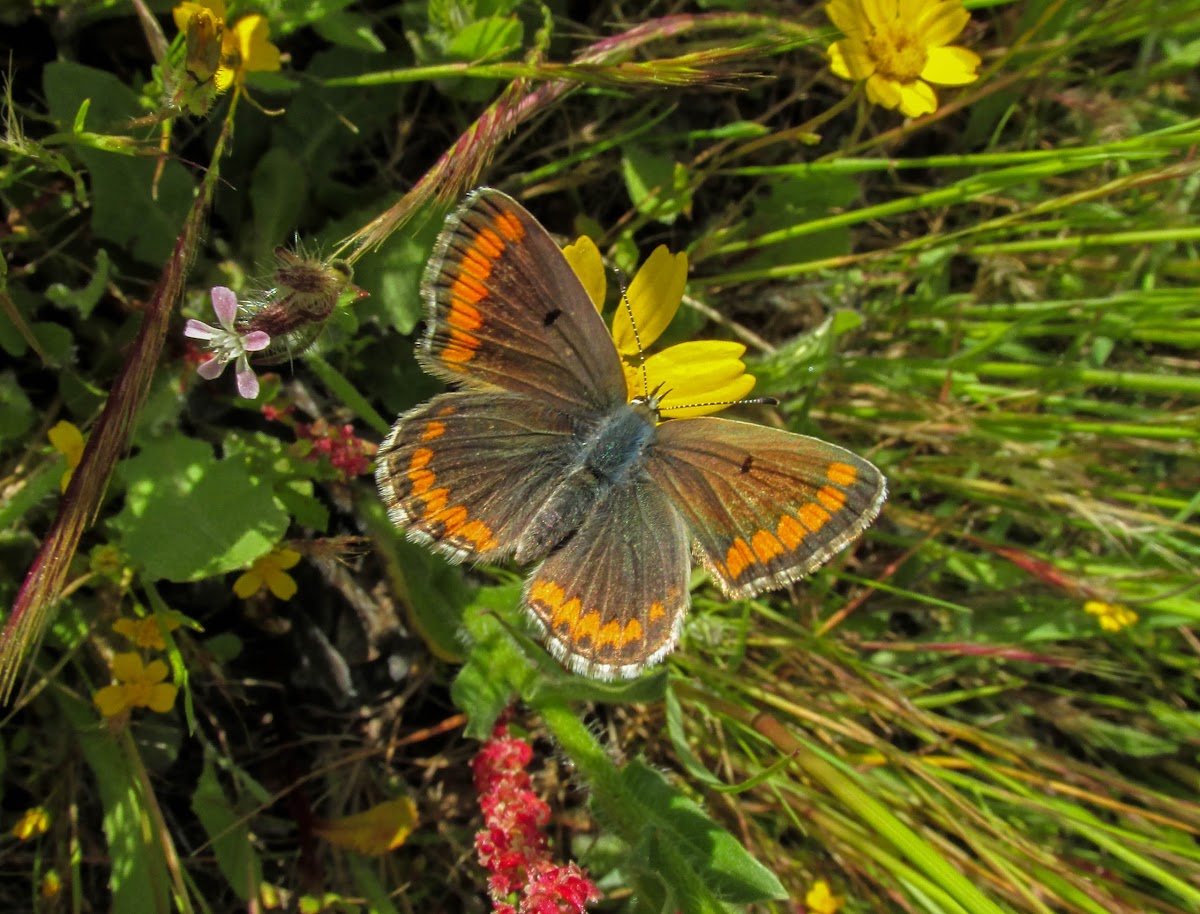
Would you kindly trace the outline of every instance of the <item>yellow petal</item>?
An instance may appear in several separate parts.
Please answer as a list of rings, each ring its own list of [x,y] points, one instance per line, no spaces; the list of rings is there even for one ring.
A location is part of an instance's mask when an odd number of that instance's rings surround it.
[[[831,0],[826,5],[825,10],[828,17],[839,30],[848,37],[863,35],[869,31],[869,25],[865,20],[857,2],[851,2],[851,0]]]
[[[282,600],[289,600],[294,596],[298,589],[297,584],[291,576],[282,571],[279,571],[274,574],[268,576],[266,582],[271,592],[278,598]]]
[[[901,99],[901,88],[899,83],[894,80],[888,79],[877,73],[867,79],[865,86],[868,100],[874,104],[891,109],[899,107]]]
[[[111,670],[114,677],[121,682],[134,682],[142,679],[145,669],[141,656],[135,652],[124,652],[114,655],[111,664]]]
[[[93,697],[93,701],[103,716],[107,718],[116,716],[128,708],[127,696],[125,687],[118,685],[108,685],[97,691]]]
[[[679,307],[686,284],[687,258],[685,253],[671,254],[664,244],[655,249],[638,271],[627,291],[629,308],[619,305],[613,323],[613,337],[619,352],[626,356],[637,356],[639,352],[638,339],[643,349],[650,347],[670,323]],[[629,312],[637,327],[637,338],[634,334]]]
[[[961,0],[941,0],[941,2],[927,3],[913,26],[923,43],[929,48],[947,45],[959,35],[970,19],[970,15],[963,7]]]
[[[863,15],[873,27],[872,31],[877,31],[881,28],[890,27],[896,20],[898,16],[898,0],[860,0],[860,5]]]
[[[264,583],[258,572],[251,570],[242,574],[235,582],[233,586],[233,590],[236,596],[242,599],[246,599],[259,591]]]
[[[317,823],[313,830],[328,842],[367,855],[382,855],[402,845],[417,823],[417,810],[412,800],[406,797],[381,803],[363,812],[326,822]]]
[[[253,14],[240,19],[233,27],[241,58],[240,72],[277,71],[281,69],[280,50],[268,40],[269,32],[269,23],[263,15]]]
[[[917,80],[917,82],[900,86],[900,102],[899,107],[902,113],[910,117],[916,117],[934,112],[937,107],[937,100],[933,89],[926,83]]]
[[[84,441],[81,431],[73,424],[65,420],[61,420],[48,430],[47,436],[52,446],[67,458],[68,466],[73,468],[79,465],[84,448]]]
[[[563,253],[572,269],[581,282],[590,299],[598,310],[603,310],[606,292],[606,273],[601,255],[594,241],[586,236],[582,236],[573,243],[563,248]]]
[[[122,635],[131,641],[136,639],[138,632],[138,625],[136,621],[127,617],[122,617],[113,622],[112,627],[115,632]]]
[[[198,14],[211,16],[223,22],[226,14],[226,8],[224,0],[186,0],[172,10],[172,16],[177,28],[181,32],[186,32],[190,20]]]
[[[301,554],[295,550],[285,547],[276,551],[272,554],[276,561],[274,567],[285,570],[293,567],[301,560]]]
[[[169,670],[165,662],[160,659],[155,659],[145,666],[142,678],[143,682],[157,683],[165,680],[168,674]]]
[[[168,683],[160,683],[150,688],[146,704],[149,709],[158,713],[166,713],[172,708],[176,698],[178,689],[175,685]]]
[[[745,397],[755,384],[755,378],[747,373],[740,357],[746,348],[739,343],[728,341],[695,341],[676,345],[646,359],[646,370],[650,390],[661,387],[666,418],[680,418],[716,412]]]
[[[968,49],[956,46],[931,48],[928,52],[926,63],[920,75],[923,80],[940,85],[954,86],[968,84],[978,79],[977,70],[981,63],[979,56]]]
[[[875,71],[876,65],[864,43],[848,39],[832,44],[827,50],[832,73],[844,79],[858,81],[870,77]]]

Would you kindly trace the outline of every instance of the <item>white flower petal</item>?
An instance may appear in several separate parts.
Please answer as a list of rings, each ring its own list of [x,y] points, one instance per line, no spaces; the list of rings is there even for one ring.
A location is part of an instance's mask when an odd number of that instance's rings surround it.
[[[197,369],[197,373],[206,380],[214,380],[222,374],[227,361],[220,358],[214,357],[200,364]]]
[[[229,288],[222,286],[214,286],[211,290],[211,297],[213,306],[221,326],[229,330],[234,330],[234,320],[236,316],[238,300],[236,294]]]
[[[251,331],[242,338],[242,346],[245,351],[253,352],[262,350],[269,346],[271,341],[270,335],[264,331]]]
[[[214,334],[219,333],[218,329],[211,326],[204,322],[190,318],[185,325],[184,335],[191,338],[208,340],[213,338]]]

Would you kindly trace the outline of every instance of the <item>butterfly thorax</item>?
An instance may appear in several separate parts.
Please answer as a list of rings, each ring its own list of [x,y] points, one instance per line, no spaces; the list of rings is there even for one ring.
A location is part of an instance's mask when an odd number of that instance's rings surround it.
[[[594,422],[580,428],[577,434],[577,448],[563,480],[522,537],[515,556],[518,562],[527,562],[543,557],[569,540],[590,514],[604,510],[605,501],[614,491],[636,479],[644,469],[647,450],[654,438],[657,415],[657,401],[652,398],[620,404]]]

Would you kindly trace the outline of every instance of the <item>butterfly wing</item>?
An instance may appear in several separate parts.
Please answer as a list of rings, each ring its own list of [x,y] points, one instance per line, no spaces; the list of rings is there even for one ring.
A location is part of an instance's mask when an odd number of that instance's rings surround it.
[[[596,678],[633,677],[649,664],[655,663],[675,647],[688,603],[688,579],[690,574],[689,535],[683,519],[660,487],[645,477],[626,480],[610,489],[576,534],[550,556],[530,575],[525,588],[525,602],[553,654],[578,673]]]
[[[616,349],[600,316],[568,262],[546,230],[518,203],[499,191],[483,187],[471,193],[461,207],[448,219],[424,276],[423,291],[430,309],[427,331],[421,347],[421,363],[437,377],[474,389],[500,388],[560,404],[571,411],[602,411],[626,400],[626,387]]]
[[[414,539],[433,546],[454,560],[494,560],[512,553],[521,535],[561,481],[573,454],[572,419],[555,405],[506,391],[442,393],[401,416],[380,448],[377,458],[376,480],[391,520]]]
[[[886,479],[871,463],[844,449],[817,439],[728,419],[703,417],[670,421],[660,424],[647,464],[649,474],[664,487],[689,526],[696,555],[728,595],[744,597],[785,585],[812,572],[860,535],[876,517],[886,497]]]

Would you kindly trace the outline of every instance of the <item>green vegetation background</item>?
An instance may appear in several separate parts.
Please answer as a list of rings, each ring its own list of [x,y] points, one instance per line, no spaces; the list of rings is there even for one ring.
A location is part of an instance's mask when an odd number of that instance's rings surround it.
[[[534,782],[553,807],[552,851],[584,865],[607,893],[596,911],[802,910],[808,889],[826,879],[849,912],[1176,912],[1200,910],[1198,652],[1200,321],[1197,287],[1200,6],[1195,0],[976,2],[961,41],[985,59],[978,83],[939,93],[940,110],[915,122],[871,106],[828,70],[824,48],[837,37],[818,5],[600,4],[269,2],[257,5],[287,58],[281,73],[251,74],[229,130],[229,94],[204,117],[171,118],[170,157],[158,157],[165,114],[152,37],[129,3],[9,3],[0,14],[0,45],[9,48],[0,238],[6,273],[0,313],[0,605],[39,605],[48,626],[29,646],[0,727],[0,902],[7,910],[224,911],[278,896],[307,910],[490,911],[472,842],[480,821],[468,763],[503,707],[535,745]],[[452,568],[391,530],[368,473],[347,478],[314,447],[313,422],[377,443],[393,417],[437,389],[413,361],[421,272],[445,211],[479,182],[506,189],[565,239],[586,231],[625,275],[659,242],[690,254],[689,300],[668,336],[740,339],[761,392],[782,403],[757,417],[864,453],[889,476],[891,500],[866,539],[792,591],[731,604],[698,575],[682,645],[662,669],[635,683],[604,687],[565,675],[522,632],[519,568]],[[268,370],[259,402],[236,399],[231,378],[201,384],[181,333],[185,316],[211,320],[210,285],[247,289],[269,277],[279,245],[350,257],[363,300],[347,294],[312,352]],[[180,693],[172,711],[105,723],[92,701],[123,644],[113,620],[150,613],[179,622],[162,651]],[[115,473],[84,465],[95,514],[59,485],[65,463],[46,435],[62,419],[89,433],[150,330],[161,340],[108,447]],[[369,858],[318,840],[315,824],[399,795],[414,799],[421,822],[397,850]],[[300,553],[294,598],[234,596],[235,576],[282,544]],[[21,841],[7,831],[33,806],[48,811],[47,831]],[[169,5],[145,10],[173,41]]]

